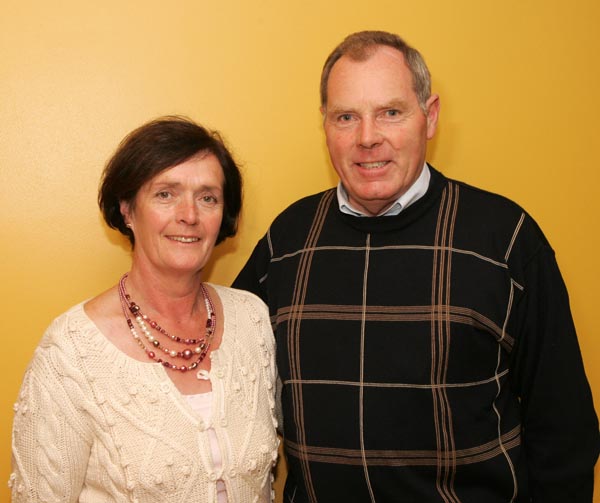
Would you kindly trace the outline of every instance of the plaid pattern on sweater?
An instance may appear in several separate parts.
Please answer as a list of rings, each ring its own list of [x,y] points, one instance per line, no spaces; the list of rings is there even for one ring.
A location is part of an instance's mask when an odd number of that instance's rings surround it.
[[[269,306],[277,343],[277,363],[281,379],[285,445],[289,470],[284,502],[400,502],[489,503],[517,501],[591,501],[594,463],[598,452],[598,426],[563,283],[552,250],[537,225],[520,207],[504,198],[448,179],[431,167],[432,177],[427,195],[397,216],[356,218],[339,212],[335,189],[302,199],[281,213],[258,244],[233,286],[256,292]]]

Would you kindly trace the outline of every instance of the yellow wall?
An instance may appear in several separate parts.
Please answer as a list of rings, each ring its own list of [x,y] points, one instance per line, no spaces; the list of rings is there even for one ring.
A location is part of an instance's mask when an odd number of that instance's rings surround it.
[[[595,315],[600,281],[598,218],[600,214],[598,131],[599,103],[600,4],[595,0],[505,0],[357,1],[193,0],[157,1],[3,0],[0,19],[0,229],[2,237],[0,333],[2,342],[0,399],[0,501],[8,501],[11,411],[26,364],[47,323],[69,306],[114,284],[129,262],[128,246],[102,224],[95,202],[97,184],[102,165],[124,134],[152,117],[179,112],[223,131],[243,165],[246,179],[246,210],[238,238],[223,245],[207,278],[228,285],[271,220],[285,205],[301,196],[331,186],[335,180],[326,155],[318,110],[318,80],[322,63],[330,50],[346,33],[362,29],[385,29],[400,33],[423,52],[432,70],[434,90],[441,95],[442,113],[437,139],[432,143],[429,160],[449,175],[509,196],[524,205],[539,222],[554,246],[569,288],[584,357],[596,401],[600,405],[599,339]]]

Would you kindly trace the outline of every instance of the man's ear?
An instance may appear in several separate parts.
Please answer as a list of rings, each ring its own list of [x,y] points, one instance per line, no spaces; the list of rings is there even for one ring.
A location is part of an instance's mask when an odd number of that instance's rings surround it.
[[[438,94],[432,94],[429,98],[426,103],[427,132],[427,139],[433,138],[437,128],[438,121],[440,109],[440,100]]]

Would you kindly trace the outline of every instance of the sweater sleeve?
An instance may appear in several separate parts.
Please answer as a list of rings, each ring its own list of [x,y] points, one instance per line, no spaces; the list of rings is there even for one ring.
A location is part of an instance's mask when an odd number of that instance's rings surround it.
[[[63,372],[60,365],[65,355],[57,355],[54,347],[39,347],[25,375],[15,410],[12,445],[12,473],[9,481],[13,503],[46,501],[61,502],[78,502],[89,459],[91,442],[88,438],[81,416],[85,399],[77,379],[72,372]]]
[[[269,243],[269,233],[267,233],[257,244],[250,257],[247,262],[234,281],[232,287],[249,291],[260,297],[262,300],[268,304],[268,298],[267,283],[268,269],[271,257],[271,251]]]
[[[598,455],[600,440],[597,420],[570,310],[568,294],[551,248],[545,244],[526,265],[524,275],[524,295],[517,307],[520,328],[514,363],[515,386],[521,399],[524,449],[527,457],[529,491],[533,502],[554,503],[592,503],[594,467]]]

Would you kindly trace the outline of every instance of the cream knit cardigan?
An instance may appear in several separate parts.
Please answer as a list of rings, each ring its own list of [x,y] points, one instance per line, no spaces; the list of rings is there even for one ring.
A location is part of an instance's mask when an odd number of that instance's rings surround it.
[[[205,423],[194,414],[185,399],[175,387],[161,364],[140,362],[127,356],[106,339],[86,315],[82,303],[72,308],[53,322],[42,339],[27,370],[15,409],[12,451],[13,472],[10,478],[13,502],[152,503],[207,503],[215,501],[216,480],[224,479],[230,503],[265,502],[271,499],[272,468],[277,456],[278,439],[276,435],[274,341],[266,306],[255,295],[242,291],[213,285],[224,307],[224,335],[219,349],[212,352],[210,377],[213,389],[212,421]],[[223,458],[222,471],[213,471],[207,430],[210,426],[215,430]]]

